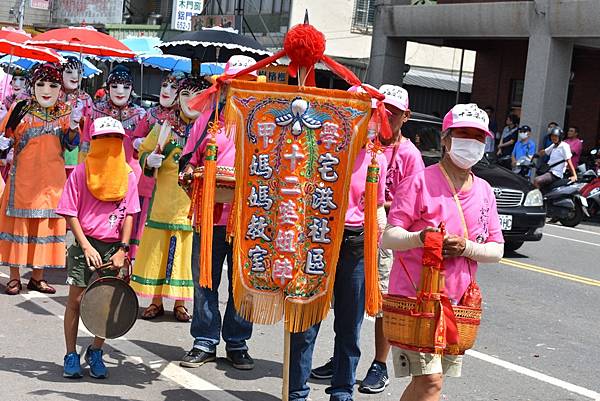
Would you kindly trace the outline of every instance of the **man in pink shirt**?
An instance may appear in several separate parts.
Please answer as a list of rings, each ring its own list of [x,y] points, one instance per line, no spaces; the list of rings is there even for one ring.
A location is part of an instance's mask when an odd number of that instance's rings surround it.
[[[364,201],[367,170],[372,156],[363,148],[358,154],[354,164],[349,193],[348,205],[345,216],[345,227],[337,265],[333,292],[334,326],[335,335],[333,359],[324,368],[331,370],[331,386],[326,390],[332,401],[340,401],[351,400],[356,379],[356,370],[360,357],[359,336],[365,309],[364,236]],[[310,390],[307,382],[310,376],[315,374],[311,371],[312,357],[316,339],[321,324],[316,324],[304,332],[291,334],[290,358],[293,362],[290,366],[289,401],[306,401]],[[378,188],[378,217],[384,215],[385,187],[385,179],[387,172],[387,162],[384,154],[377,154],[376,158],[380,168]],[[381,232],[385,225],[385,221],[378,218]]]
[[[96,268],[105,263],[111,262],[115,270],[98,270],[99,275],[116,275],[125,264],[132,228],[133,215],[140,211],[136,177],[127,163],[123,146],[124,129],[121,123],[111,117],[102,117],[95,120],[91,132],[90,151],[84,163],[78,164],[67,180],[56,213],[65,217],[77,241],[68,248],[67,265],[69,292],[64,321],[64,330],[67,353],[64,358],[64,378],[82,378],[80,356],[76,351],[76,345],[81,297],[93,274],[91,266]],[[90,375],[94,378],[102,379],[107,377],[108,372],[102,360],[104,338],[95,337],[92,344],[86,350],[85,359],[90,367]]]
[[[193,236],[192,267],[194,286],[194,308],[190,332],[195,341],[193,346],[180,362],[181,367],[194,368],[209,362],[215,362],[217,347],[222,336],[226,344],[227,358],[234,368],[244,370],[254,369],[254,362],[248,352],[247,341],[251,338],[253,325],[239,316],[235,309],[232,284],[233,249],[231,243],[226,241],[226,228],[231,208],[230,204],[216,205],[216,216],[213,232],[212,257],[212,289],[200,287],[199,281],[200,235],[195,231]],[[207,127],[214,117],[210,111],[200,116],[192,128],[180,162],[184,164],[184,171],[188,173],[204,163],[204,155],[209,138]],[[235,161],[235,144],[233,138],[226,135],[225,129],[221,128],[215,136],[218,148],[217,166],[233,168]],[[219,309],[218,290],[221,280],[225,259],[228,266],[227,273],[229,284],[228,289],[229,295],[223,321]],[[232,56],[225,68],[225,73],[233,74],[254,64],[255,60],[246,56]],[[247,79],[256,79],[256,73],[246,76]]]
[[[563,141],[570,146],[572,156],[571,160],[575,169],[578,166],[583,148],[583,141],[579,139],[579,128],[575,126],[570,126],[567,132],[567,138]]]
[[[386,212],[389,211],[392,201],[400,184],[403,179],[421,171],[425,168],[420,152],[412,142],[401,134],[401,129],[404,123],[410,118],[409,99],[407,91],[399,86],[384,84],[378,90],[386,96],[384,101],[394,136],[387,141],[380,137],[382,144],[387,145],[384,151],[388,164],[385,191],[385,204]],[[390,345],[383,333],[383,314],[381,310],[375,321],[375,357],[368,371],[359,388],[359,392],[372,394],[382,392],[389,383],[386,361],[390,350]],[[392,250],[380,248],[379,253],[379,279],[381,291],[387,294],[389,277],[393,259]]]
[[[447,234],[443,246],[446,292],[452,303],[459,304],[477,269],[477,263],[494,263],[499,261],[503,254],[503,239],[497,213],[495,197],[489,184],[471,173],[471,167],[479,161],[484,153],[486,136],[492,135],[488,130],[488,118],[486,113],[474,104],[458,104],[447,113],[443,121],[442,143],[445,153],[440,163],[426,168],[402,181],[397,189],[398,196],[394,197],[388,218],[388,226],[382,238],[382,247],[394,250],[394,262],[390,277],[389,294],[414,297],[421,278],[424,234],[428,231],[436,231],[441,222],[445,224]],[[396,377],[412,376],[412,380],[402,396],[402,400],[429,401],[439,400],[444,376],[457,377],[461,375],[462,357],[412,351],[394,347],[392,351]],[[405,273],[403,264],[411,275]]]

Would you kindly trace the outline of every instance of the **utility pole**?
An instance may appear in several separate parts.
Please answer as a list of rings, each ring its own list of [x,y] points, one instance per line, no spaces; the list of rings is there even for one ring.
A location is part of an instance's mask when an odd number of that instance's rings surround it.
[[[24,19],[25,3],[26,0],[21,0],[18,13],[18,25],[20,30],[24,29],[23,28]]]

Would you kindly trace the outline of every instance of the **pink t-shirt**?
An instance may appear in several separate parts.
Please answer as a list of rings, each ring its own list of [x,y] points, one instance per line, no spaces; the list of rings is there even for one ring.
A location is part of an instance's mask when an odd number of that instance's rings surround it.
[[[388,223],[394,226],[399,226],[411,232],[418,232],[427,227],[438,227],[441,222],[445,223],[447,233],[462,236],[464,231],[458,208],[453,197],[451,189],[437,163],[402,181],[394,198],[388,217]],[[489,183],[473,175],[473,185],[469,191],[462,191],[458,193],[468,229],[468,238],[472,241],[480,243],[494,242],[504,243],[498,216],[495,197]],[[421,278],[423,248],[416,248],[404,252],[394,251],[394,262],[390,276],[389,294],[415,297],[415,290],[403,268],[400,259],[402,259],[417,287]],[[444,264],[446,279],[446,292],[452,300],[459,301],[471,281],[469,270],[469,264],[472,274],[476,275],[477,263],[464,257],[453,257],[445,260]]]
[[[218,149],[217,158],[217,166],[234,167],[235,163],[235,145],[234,138],[227,136],[223,128],[217,132],[216,141]],[[210,137],[207,135],[196,148],[189,163],[194,166],[198,166],[203,164],[204,153]],[[220,226],[226,226],[231,210],[231,204],[223,204],[223,209],[219,221],[215,222],[215,225]],[[192,129],[196,128],[196,123],[195,125]]]
[[[578,138],[568,138],[563,141],[566,143],[570,145],[572,155],[571,159],[573,164],[576,169],[579,164],[579,162],[582,152],[583,142]]]
[[[420,151],[416,147],[409,138],[399,143],[385,148],[384,153],[388,162],[388,166],[386,180],[386,201],[392,201],[397,188],[400,183],[403,179],[416,173],[424,169],[425,167]]]
[[[351,227],[360,227],[364,225],[364,208],[366,181],[368,167],[371,161],[371,157],[363,147],[358,154],[354,166],[350,185],[348,205],[345,217],[345,225]],[[385,179],[387,172],[387,161],[384,154],[381,153],[376,156],[379,166],[378,201],[378,205],[383,205],[385,197]]]
[[[88,189],[86,181],[85,163],[81,163],[75,167],[67,181],[56,211],[60,215],[77,217],[85,235],[106,242],[117,242],[121,240],[121,228],[126,215],[132,215],[140,212],[140,208],[136,178],[132,171],[129,175],[128,190],[125,198],[119,202],[112,202],[100,201],[93,196]]]

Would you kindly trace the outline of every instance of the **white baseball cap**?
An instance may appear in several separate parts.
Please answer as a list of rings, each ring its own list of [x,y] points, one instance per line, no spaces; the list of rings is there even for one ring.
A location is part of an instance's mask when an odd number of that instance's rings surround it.
[[[384,84],[379,88],[379,92],[385,95],[384,104],[388,104],[400,110],[405,111],[409,110],[409,98],[408,93],[405,89],[401,87],[396,85]]]
[[[125,135],[124,129],[121,122],[117,120],[112,117],[101,117],[94,120],[93,125],[90,136],[92,137],[105,134],[119,134],[123,136]]]

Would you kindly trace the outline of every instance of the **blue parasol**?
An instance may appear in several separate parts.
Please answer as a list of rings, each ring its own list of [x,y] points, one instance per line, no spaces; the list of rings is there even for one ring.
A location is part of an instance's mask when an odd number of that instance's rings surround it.
[[[23,70],[29,70],[39,63],[39,61],[25,58],[12,57],[12,63],[9,55],[4,57],[0,58],[0,65],[7,67],[10,63],[11,68],[15,68]],[[82,59],[83,69],[83,78],[89,78],[101,73],[103,72],[86,59]],[[71,55],[77,57],[79,56],[74,53],[60,52],[61,55],[66,56]]]

